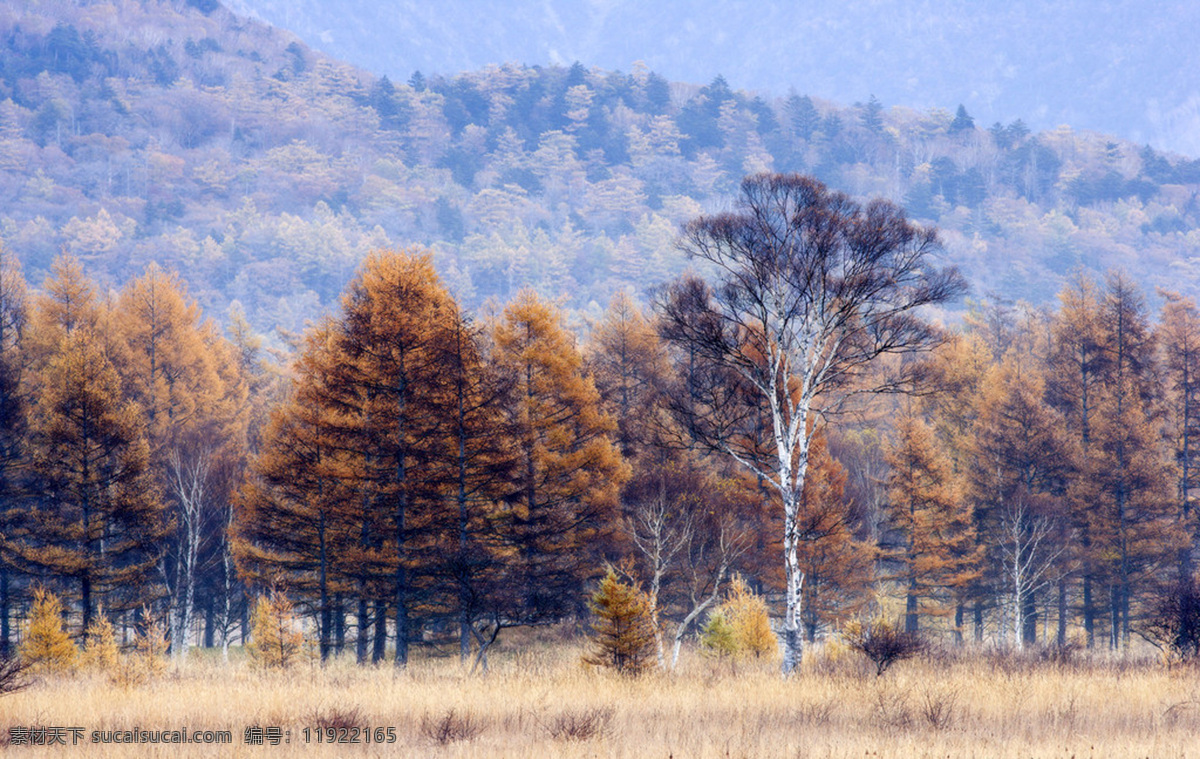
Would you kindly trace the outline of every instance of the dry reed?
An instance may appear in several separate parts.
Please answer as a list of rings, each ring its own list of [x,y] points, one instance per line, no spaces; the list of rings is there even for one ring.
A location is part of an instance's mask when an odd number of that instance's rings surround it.
[[[25,691],[0,698],[0,744],[10,741],[9,727],[82,727],[86,757],[224,756],[589,757],[1121,757],[1194,757],[1200,754],[1200,677],[1195,669],[1083,657],[1068,663],[1026,657],[946,654],[901,663],[880,679],[858,659],[810,657],[800,675],[784,681],[770,659],[740,664],[736,670],[695,654],[684,660],[680,672],[629,678],[581,665],[582,649],[567,642],[494,657],[491,674],[479,676],[448,660],[418,660],[401,673],[388,666],[359,668],[344,660],[277,673],[195,659],[138,687],[118,687],[102,676],[46,678]],[[135,730],[230,730],[232,745],[91,745],[91,731]],[[78,748],[10,745],[5,750],[15,757],[61,756]],[[246,744],[247,728],[279,728],[281,746]],[[329,743],[325,736],[350,740],[356,727],[372,729],[371,738],[395,736],[395,743]]]

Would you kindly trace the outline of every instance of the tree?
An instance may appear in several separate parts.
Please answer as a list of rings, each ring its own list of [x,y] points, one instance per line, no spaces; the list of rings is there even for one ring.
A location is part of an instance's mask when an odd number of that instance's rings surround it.
[[[859,539],[858,534],[874,525],[862,524],[870,518],[854,506],[845,494],[847,471],[831,454],[825,434],[818,432],[813,438],[809,453],[810,469],[806,477],[800,505],[799,530],[800,534],[799,563],[806,576],[802,605],[805,633],[809,642],[814,642],[821,628],[834,626],[837,620],[853,615],[866,600],[873,581],[878,549],[869,541]]]
[[[883,107],[880,101],[872,94],[864,108],[862,116],[862,122],[864,127],[872,133],[881,133],[883,129],[883,121],[882,117]]]
[[[37,670],[56,673],[68,670],[73,666],[79,652],[64,628],[62,604],[54,594],[42,588],[35,588],[28,626],[21,651],[22,658]]]
[[[514,386],[503,380],[485,356],[486,334],[460,314],[453,324],[449,343],[444,348],[444,371],[450,387],[450,431],[451,491],[457,510],[457,541],[451,541],[445,550],[442,571],[455,587],[460,631],[460,659],[467,661],[473,638],[479,647],[475,665],[487,668],[487,649],[501,630],[496,600],[504,595],[505,569],[508,556],[494,526],[505,519],[499,504],[510,491],[516,462],[513,431],[506,421],[502,410]]]
[[[240,490],[234,527],[234,551],[242,575],[265,585],[283,578],[292,589],[316,592],[319,647],[322,662],[330,656],[332,628],[331,589],[350,580],[348,546],[355,542],[359,524],[354,515],[355,498],[350,488],[346,456],[338,454],[331,409],[321,403],[321,394],[314,385],[322,378],[306,371],[298,379],[292,395],[275,410],[264,431],[258,454],[251,460],[249,476]],[[308,335],[303,367],[322,360],[321,348],[328,346],[329,330],[319,328]]]
[[[664,430],[662,395],[666,390],[670,368],[665,348],[651,322],[642,312],[628,292],[620,291],[613,297],[603,319],[595,328],[590,336],[587,354],[587,364],[605,408],[618,423],[618,437],[623,455],[629,457],[646,453],[659,442]]]
[[[977,419],[967,451],[965,473],[969,479],[982,544],[988,547],[991,573],[984,578],[1006,601],[1005,608],[1014,642],[1018,647],[1036,641],[1036,595],[1055,579],[1054,569],[1074,553],[1072,526],[1064,503],[1068,481],[1073,475],[1073,450],[1066,439],[1063,417],[1045,402],[1045,379],[1036,362],[1020,356],[1016,348],[985,374],[976,404]],[[1059,567],[1059,632],[1065,644],[1066,600],[1066,567]]]
[[[39,381],[40,395],[31,427],[32,469],[43,493],[31,515],[27,541],[17,549],[22,563],[77,581],[84,635],[89,631],[97,599],[113,595],[124,603],[109,603],[109,607],[126,608],[152,597],[151,573],[160,556],[168,526],[158,492],[148,467],[149,449],[142,432],[144,423],[137,405],[122,399],[118,374],[91,330],[71,330],[57,355],[46,366]]]
[[[637,574],[645,578],[654,621],[660,667],[675,669],[686,633],[720,597],[725,581],[752,541],[749,512],[757,504],[758,494],[745,478],[720,471],[719,462],[701,460],[685,451],[658,459],[645,458],[626,487],[622,497],[625,530],[636,551],[632,564]],[[666,641],[662,627],[668,620],[674,623],[670,661],[666,657]]]
[[[612,668],[623,674],[638,674],[649,666],[654,654],[655,640],[652,616],[647,596],[635,587],[620,582],[610,568],[591,600],[591,609],[596,618],[592,624],[595,651],[584,659],[589,663]]]
[[[808,95],[801,96],[791,95],[788,99],[785,107],[793,134],[808,141],[817,129],[820,122],[820,116],[811,99]]]
[[[893,375],[866,380],[866,371],[880,355],[909,355],[930,349],[941,339],[937,330],[917,316],[917,309],[949,300],[963,291],[964,282],[955,270],[932,267],[927,257],[939,248],[936,233],[909,223],[900,209],[881,199],[863,206],[809,177],[763,174],[745,178],[738,210],[696,219],[686,226],[683,244],[690,254],[712,266],[718,279],[713,287],[691,274],[667,286],[659,300],[664,337],[676,346],[679,361],[711,367],[715,382],[692,383],[677,410],[691,433],[706,446],[732,456],[778,492],[784,513],[782,543],[787,587],[782,670],[790,674],[800,662],[801,591],[805,576],[798,559],[799,507],[808,465],[808,453],[817,418],[842,406],[850,395],[867,390],[899,389],[909,377]],[[724,400],[736,388],[764,408],[768,446],[761,445],[763,435],[745,427],[758,419]],[[703,375],[688,371],[688,379]]]
[[[250,656],[260,667],[285,669],[293,664],[302,652],[303,636],[297,629],[293,607],[289,599],[281,592],[273,589],[269,594],[259,597],[252,616],[252,639],[248,647]]]
[[[1200,486],[1200,317],[1195,302],[1173,293],[1162,293],[1166,297],[1156,341],[1162,356],[1168,426],[1175,466],[1176,516],[1189,543],[1180,551],[1179,564],[1180,577],[1186,578],[1192,575],[1195,563],[1194,553],[1200,548],[1200,522],[1193,504],[1193,491]]]
[[[1088,515],[1094,496],[1086,475],[1094,458],[1093,439],[1102,380],[1108,371],[1109,357],[1100,320],[1100,299],[1095,282],[1080,275],[1059,294],[1061,308],[1052,326],[1052,340],[1047,379],[1047,400],[1066,418],[1066,427],[1078,451],[1076,466],[1078,474],[1071,481],[1067,499],[1078,532],[1082,563],[1082,602],[1085,632],[1088,648],[1094,645],[1097,608],[1095,598],[1098,568],[1094,561],[1092,525]]]
[[[895,442],[887,453],[892,472],[887,481],[890,506],[890,526],[896,535],[895,539],[885,541],[884,559],[898,566],[887,578],[898,582],[903,590],[906,602],[905,632],[918,632],[920,613],[938,612],[946,600],[976,577],[974,529],[971,511],[962,495],[961,486],[930,428],[924,421],[907,414],[897,422]]]
[[[949,127],[949,133],[956,134],[965,131],[973,131],[975,126],[974,120],[968,113],[963,105],[959,104],[954,118]]]
[[[585,576],[585,551],[598,550],[614,520],[620,486],[629,475],[613,437],[616,424],[603,410],[592,378],[584,373],[583,362],[561,322],[562,315],[527,289],[509,304],[493,328],[494,364],[503,381],[513,388],[503,415],[515,438],[515,486],[507,501],[508,509],[501,538],[514,554],[508,575],[519,598],[507,616],[525,623],[540,623],[559,618],[570,611],[572,599],[578,598]]]
[[[1171,516],[1171,500],[1166,488],[1170,478],[1161,455],[1157,397],[1159,384],[1154,359],[1156,353],[1142,297],[1124,274],[1109,274],[1100,311],[1109,363],[1103,385],[1093,455],[1085,474],[1098,496],[1088,512],[1093,537],[1097,539],[1097,562],[1109,583],[1110,621],[1110,645],[1128,647],[1131,630],[1131,614],[1137,599],[1176,561],[1184,536]]]
[[[12,594],[13,590],[10,562],[4,545],[12,538],[11,531],[18,523],[20,513],[19,468],[24,452],[24,440],[27,427],[26,413],[27,401],[21,389],[25,360],[22,350],[23,337],[26,327],[28,305],[25,284],[16,260],[4,246],[0,243],[0,659],[7,660],[10,654]]]
[[[230,358],[213,326],[201,323],[198,306],[189,298],[178,276],[151,263],[142,276],[129,282],[121,291],[113,320],[119,324],[127,349],[121,353],[120,370],[130,398],[139,404],[145,418],[151,468],[168,503],[173,529],[163,568],[169,591],[169,620],[174,656],[185,657],[195,608],[202,559],[222,551],[221,506],[229,501],[229,483],[218,478],[221,460],[240,449],[246,421],[244,387],[239,387],[237,372],[221,371],[220,363]]]
[[[342,317],[336,328],[334,354],[337,358],[330,379],[322,384],[331,395],[327,402],[347,417],[343,444],[353,455],[361,489],[370,500],[364,506],[379,518],[383,531],[366,540],[390,568],[390,604],[394,612],[397,668],[406,665],[418,582],[417,570],[427,569],[439,536],[446,536],[455,514],[445,507],[444,495],[448,482],[446,422],[453,402],[445,370],[444,349],[454,341],[453,327],[459,317],[457,304],[439,280],[428,253],[414,250],[400,252],[376,251],[369,255],[343,296]]]
[[[721,653],[736,656],[752,655],[756,658],[769,655],[777,649],[777,639],[770,626],[768,609],[763,598],[755,593],[741,576],[735,576],[723,602],[713,610],[706,628],[706,645]]]

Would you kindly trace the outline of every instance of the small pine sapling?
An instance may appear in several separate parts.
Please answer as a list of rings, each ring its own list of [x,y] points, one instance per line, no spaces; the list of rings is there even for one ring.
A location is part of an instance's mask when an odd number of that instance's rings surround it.
[[[116,671],[120,664],[121,653],[115,638],[114,628],[111,622],[101,609],[89,630],[80,659],[80,664],[83,669],[95,672],[112,673]]]
[[[78,655],[78,650],[65,629],[63,621],[63,608],[58,598],[52,593],[42,588],[36,588],[25,640],[21,649],[21,655],[34,671],[43,673],[56,674],[68,671],[75,665]]]
[[[587,663],[612,668],[622,673],[637,674],[648,668],[656,653],[655,633],[649,599],[643,591],[619,581],[611,568],[591,600],[591,609],[596,619],[592,622],[594,651],[584,658]]]
[[[250,655],[257,665],[267,668],[287,668],[299,658],[303,649],[303,635],[297,629],[293,604],[283,593],[273,590],[269,594],[258,599],[252,615],[252,639],[247,648]]]

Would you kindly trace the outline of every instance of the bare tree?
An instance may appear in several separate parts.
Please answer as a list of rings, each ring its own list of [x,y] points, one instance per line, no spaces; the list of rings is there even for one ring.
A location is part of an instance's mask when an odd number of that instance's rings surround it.
[[[925,352],[940,341],[939,331],[919,316],[921,308],[946,301],[966,290],[957,270],[936,268],[928,259],[940,249],[936,231],[910,224],[899,207],[879,199],[863,205],[809,177],[761,173],[744,179],[737,210],[695,219],[685,229],[682,247],[714,274],[713,284],[688,274],[667,286],[658,298],[663,336],[676,347],[680,360],[704,371],[685,371],[689,386],[678,398],[677,409],[698,441],[737,460],[779,493],[784,512],[783,545],[786,582],[783,673],[791,673],[801,660],[800,603],[804,574],[798,559],[799,507],[808,464],[808,449],[820,417],[840,407],[850,395],[863,391],[900,390],[911,377],[893,373],[867,381],[866,370],[877,357]]]
[[[200,444],[187,453],[176,447],[170,452],[168,460],[169,486],[180,504],[179,545],[175,565],[174,597],[171,610],[172,652],[179,661],[185,660],[195,607],[195,596],[197,581],[197,566],[203,534],[205,507],[208,496],[208,483],[213,451],[206,445]]]
[[[1059,533],[1050,517],[1034,513],[1025,494],[1019,493],[1004,505],[1000,517],[1000,538],[999,552],[1007,587],[1005,605],[1014,643],[1018,649],[1022,649],[1026,636],[1026,611],[1034,608],[1033,600],[1039,592],[1049,586],[1054,578],[1051,571],[1068,546],[1065,542],[1054,542],[1053,538]]]
[[[665,482],[656,497],[633,504],[627,520],[629,536],[645,560],[648,567],[648,597],[656,647],[657,662],[660,669],[665,667],[665,652],[659,612],[659,599],[663,583],[681,549],[691,540],[693,532],[691,515],[675,509],[667,496]]]
[[[630,538],[642,556],[655,632],[659,668],[676,668],[683,639],[696,620],[719,599],[722,586],[736,561],[748,547],[749,539],[730,503],[723,503],[704,496],[703,489],[719,490],[719,486],[707,478],[697,478],[691,467],[671,467],[660,477],[657,491],[630,504],[626,519]],[[670,663],[666,659],[666,643],[661,626],[664,615],[675,620]],[[675,480],[675,490],[668,490],[666,478]]]

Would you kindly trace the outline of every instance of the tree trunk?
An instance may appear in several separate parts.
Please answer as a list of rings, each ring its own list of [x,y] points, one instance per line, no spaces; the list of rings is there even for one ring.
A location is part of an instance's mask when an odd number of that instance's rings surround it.
[[[9,574],[6,567],[0,564],[0,657],[7,659],[10,655],[10,587]]]
[[[915,585],[910,585],[906,598],[905,631],[909,633],[915,633],[919,632],[919,626],[918,599]]]
[[[335,647],[336,654],[340,656],[344,650],[345,642],[345,612],[343,599],[340,593],[335,595],[333,612],[334,616],[333,621],[334,625]]]
[[[1056,642],[1059,647],[1064,647],[1067,642],[1067,617],[1068,613],[1067,590],[1067,582],[1065,578],[1061,578],[1058,583],[1058,605]]]
[[[213,600],[210,592],[205,600],[204,615],[203,648],[210,649],[214,647],[215,639],[215,612]]]
[[[793,503],[789,504],[785,516],[785,567],[787,584],[786,595],[786,606],[783,633],[783,650],[782,673],[786,676],[795,672],[800,665],[803,647],[800,627],[801,597],[805,575],[799,565],[796,508],[793,498]]]
[[[1084,623],[1087,649],[1092,649],[1095,645],[1095,612],[1093,596],[1092,581],[1090,574],[1085,574],[1083,578],[1083,605]]]
[[[372,662],[377,663],[383,660],[386,655],[387,625],[387,606],[385,602],[378,599],[375,603],[374,624],[374,635],[372,655]]]
[[[361,665],[367,664],[367,648],[369,637],[369,627],[368,604],[363,585],[360,581],[356,615],[356,664]]]
[[[326,519],[325,510],[321,508],[318,519],[319,581],[320,628],[319,633],[319,653],[322,663],[327,662],[330,652],[331,613],[327,579],[328,571],[328,563],[326,551]]]
[[[1022,599],[1023,607],[1023,628],[1021,632],[1022,638],[1023,645],[1034,645],[1037,641],[1037,633],[1038,615],[1035,594],[1033,591],[1027,591]]]

